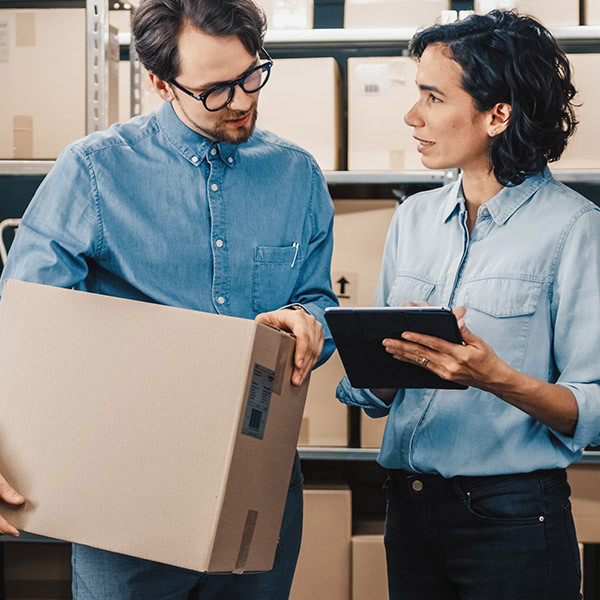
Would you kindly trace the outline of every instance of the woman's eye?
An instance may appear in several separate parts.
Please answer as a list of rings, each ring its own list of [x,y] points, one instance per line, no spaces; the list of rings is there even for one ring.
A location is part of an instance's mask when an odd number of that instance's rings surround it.
[[[430,94],[430,100],[435,103],[441,102],[441,99],[436,96],[432,94]]]

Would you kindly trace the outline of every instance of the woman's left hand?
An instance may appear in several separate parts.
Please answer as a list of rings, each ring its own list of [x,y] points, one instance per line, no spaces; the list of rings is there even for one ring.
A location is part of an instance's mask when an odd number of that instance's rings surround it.
[[[466,312],[466,307],[458,307],[454,311],[463,340],[463,344],[452,343],[436,337],[410,332],[405,332],[400,340],[386,339],[382,342],[388,352],[396,359],[425,367],[445,379],[469,386],[473,386],[488,391],[492,391],[494,379],[494,373],[504,365],[489,344],[471,332],[466,326],[463,318]]]

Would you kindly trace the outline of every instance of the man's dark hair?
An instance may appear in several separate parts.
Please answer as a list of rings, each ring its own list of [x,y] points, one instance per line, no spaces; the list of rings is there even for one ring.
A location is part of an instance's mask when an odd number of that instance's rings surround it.
[[[410,43],[409,52],[412,57],[419,59],[430,44],[442,44],[448,49],[450,57],[463,68],[462,88],[473,98],[476,108],[482,112],[490,110],[498,103],[509,103],[512,108],[507,129],[494,138],[490,146],[490,168],[501,185],[518,184],[560,157],[577,124],[572,103],[576,91],[571,81],[571,70],[568,60],[549,31],[533,18],[518,15],[511,11],[495,10],[486,15],[472,15],[464,20],[445,25],[436,25],[418,32]]]
[[[188,24],[211,36],[220,37],[236,36],[240,40],[249,54],[255,55],[262,46],[266,23],[263,11],[251,0],[142,0],[134,13],[132,20],[132,33],[139,58],[146,69],[165,81],[170,81],[176,78],[180,70],[180,59],[178,49],[178,39],[183,27]]]

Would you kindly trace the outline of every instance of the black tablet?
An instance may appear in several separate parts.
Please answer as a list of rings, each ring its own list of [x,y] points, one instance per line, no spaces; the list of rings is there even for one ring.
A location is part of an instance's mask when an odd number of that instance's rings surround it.
[[[351,385],[357,388],[424,388],[467,389],[463,385],[443,379],[426,368],[395,359],[385,349],[381,342],[386,338],[400,339],[403,332],[410,331],[435,336],[454,343],[463,343],[455,316],[449,308],[441,307],[417,307],[344,307],[326,308],[325,317]]]

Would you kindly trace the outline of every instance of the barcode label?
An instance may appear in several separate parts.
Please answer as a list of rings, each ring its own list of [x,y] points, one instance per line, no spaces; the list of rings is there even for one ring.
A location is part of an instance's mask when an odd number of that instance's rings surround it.
[[[271,370],[256,363],[254,366],[242,429],[243,434],[263,440],[269,410],[275,373]]]
[[[377,84],[365,84],[364,87],[364,92],[367,94],[379,94],[380,90],[380,86]]]

